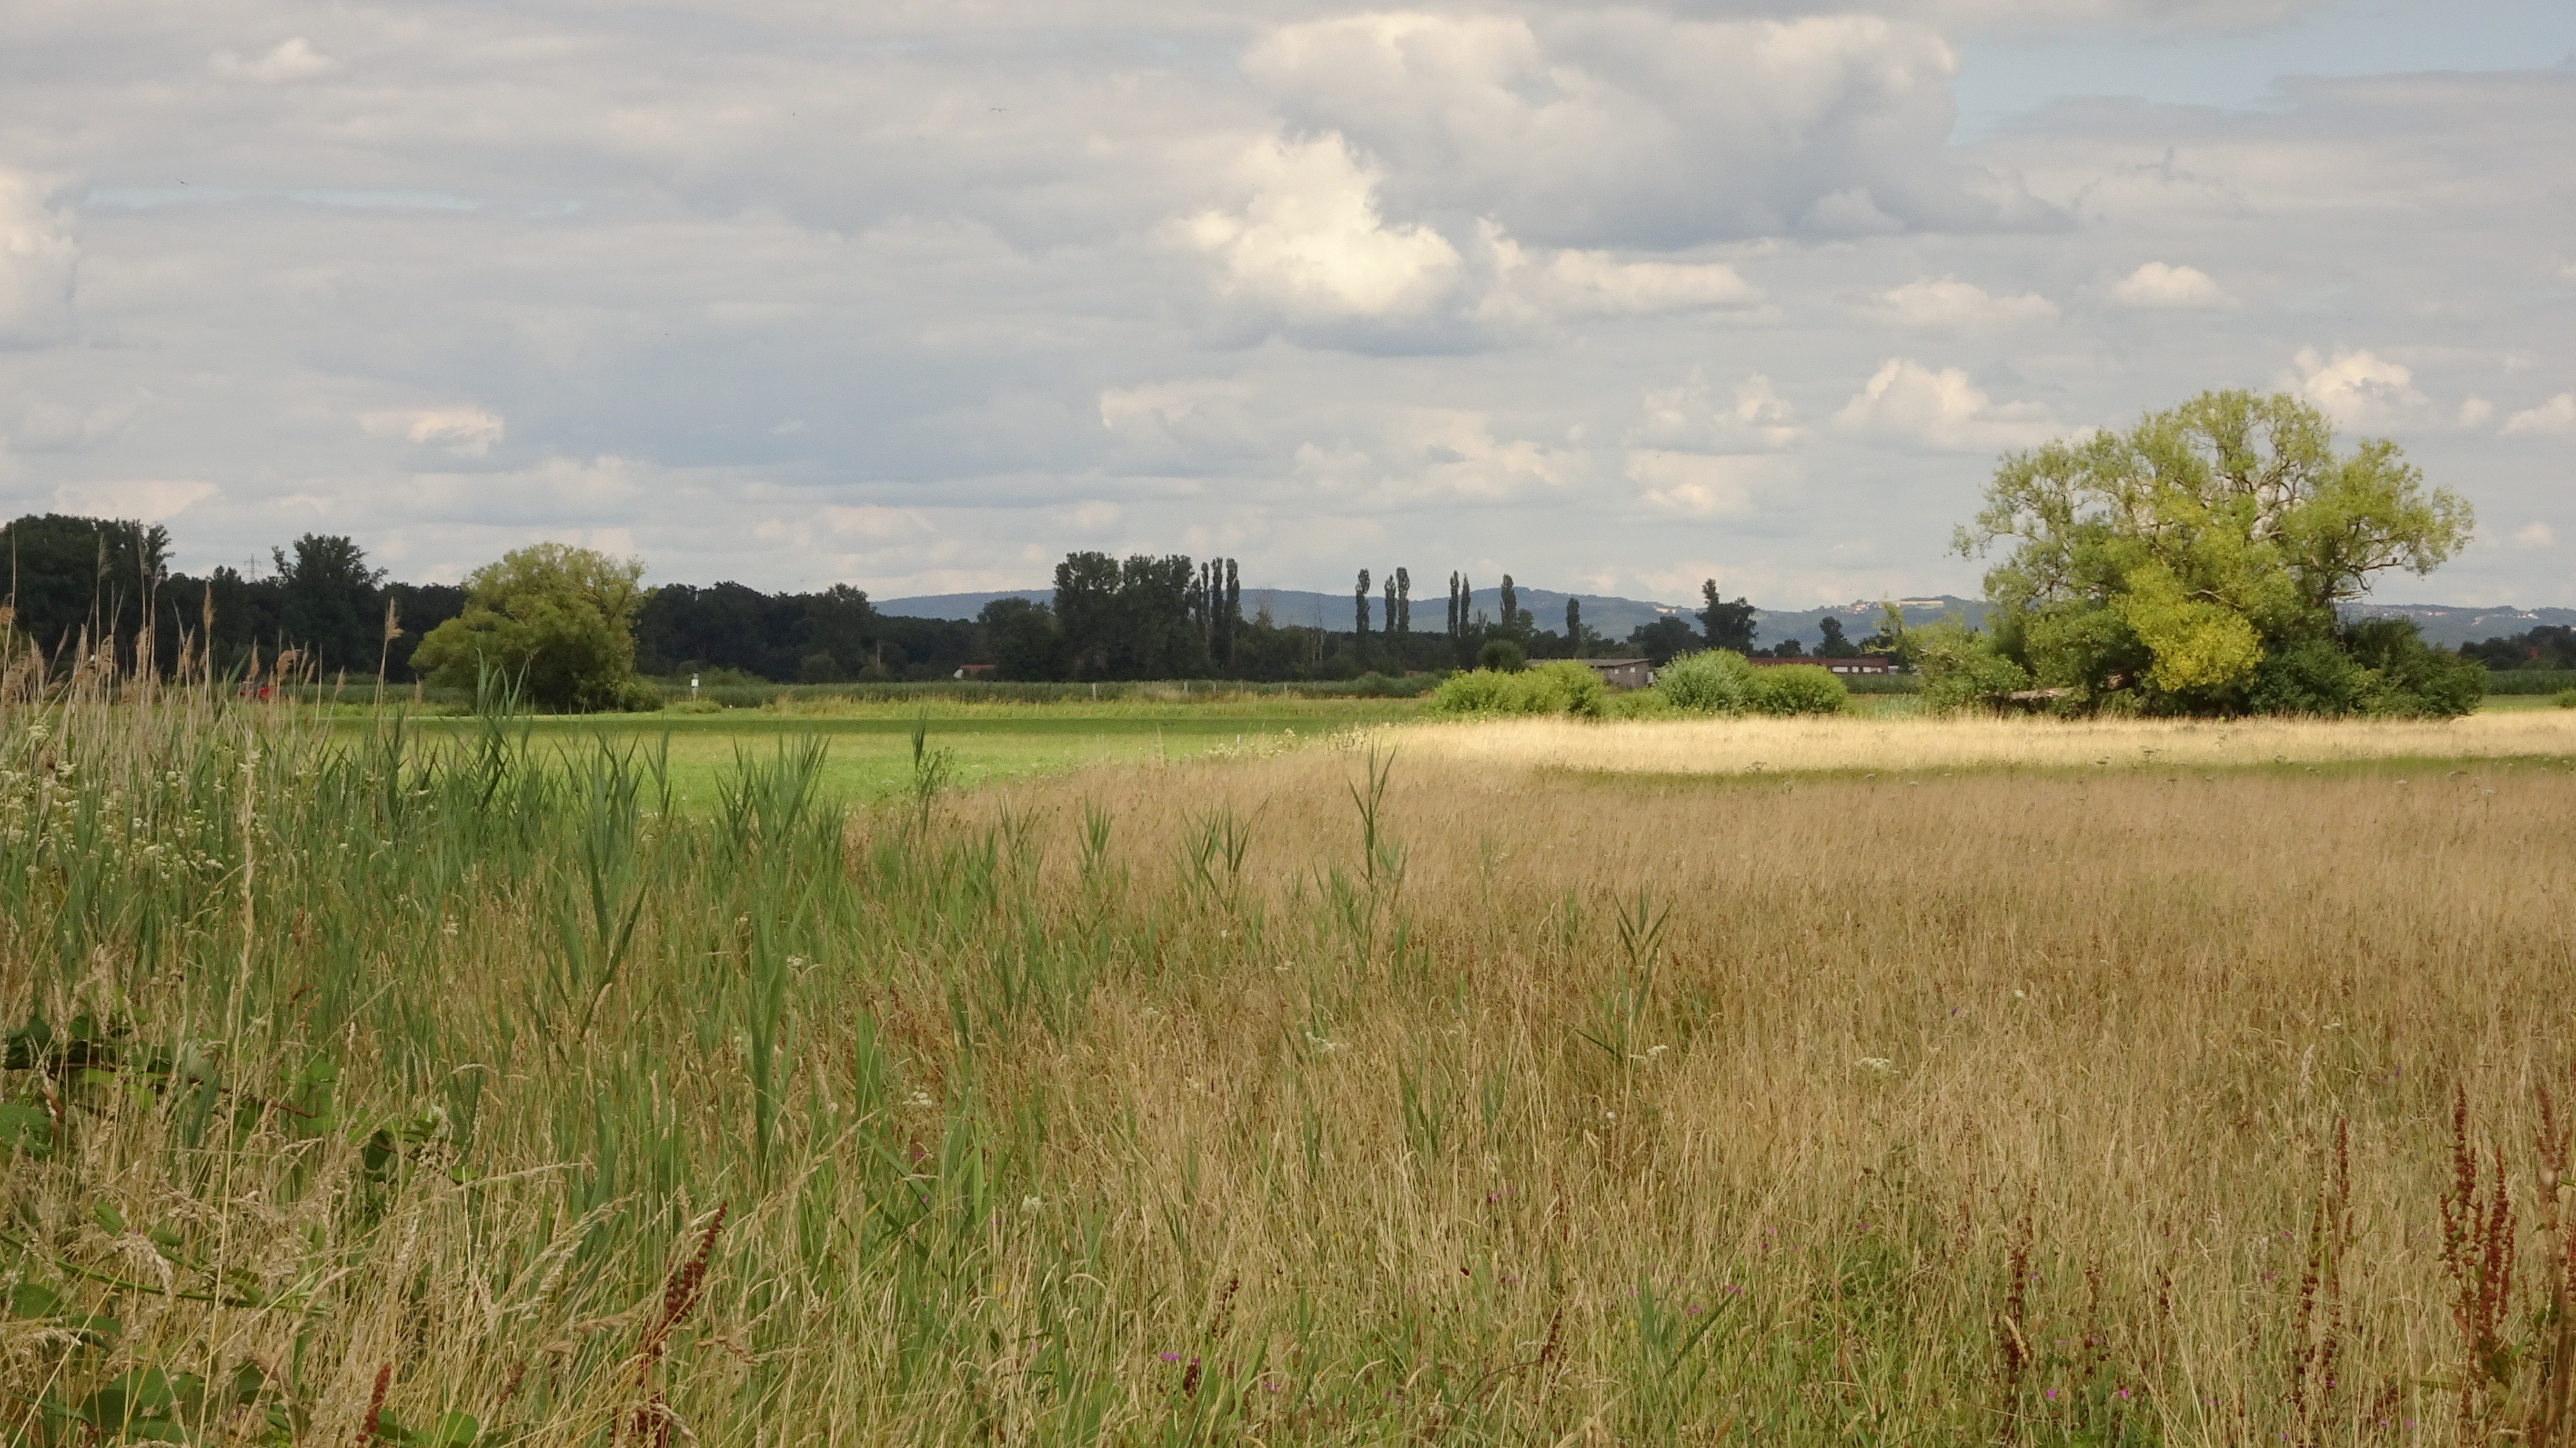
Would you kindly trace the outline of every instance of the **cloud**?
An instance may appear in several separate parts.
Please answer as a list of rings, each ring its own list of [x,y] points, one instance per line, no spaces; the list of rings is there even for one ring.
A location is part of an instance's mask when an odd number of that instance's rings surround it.
[[[31,401],[6,433],[6,442],[19,449],[48,452],[78,452],[90,450],[114,438],[140,409],[142,398],[125,402],[92,407],[77,406],[51,400]]]
[[[1958,57],[1928,25],[1853,14],[1775,19],[1682,19],[1641,9],[1586,7],[1458,16],[1406,11],[1347,15],[1282,26],[1248,47],[1241,70],[1302,131],[1343,134],[1385,164],[1387,193],[1408,215],[1445,211],[1493,217],[1514,235],[1542,245],[1671,248],[1719,237],[1770,235],[1799,228],[1831,235],[2052,224],[2053,216],[2006,179],[1961,166],[1942,146],[1955,114],[1948,87]]]
[[[1763,295],[1728,263],[1625,262],[1598,250],[1563,249],[1542,265],[1489,218],[1478,227],[1494,277],[1474,313],[1485,320],[1507,322],[1747,308],[1761,303]]]
[[[2558,435],[2576,431],[2576,393],[2563,392],[2532,408],[2515,412],[2508,417],[2501,430],[2508,435],[2529,434]]]
[[[1997,404],[1959,368],[1932,370],[1908,358],[1890,359],[1834,417],[1836,426],[1861,434],[1948,451],[1979,451],[2027,447],[2043,442],[2058,431],[2046,408],[2034,403]]]
[[[1919,279],[1878,295],[1869,310],[1885,320],[1906,327],[1974,332],[2049,321],[2059,317],[2058,306],[2036,293],[2001,297],[1951,276]]]
[[[1773,452],[1792,448],[1805,439],[1807,430],[1796,423],[1794,410],[1766,375],[1754,374],[1738,384],[1729,400],[1715,400],[1703,371],[1695,368],[1688,380],[1676,387],[1644,391],[1641,424],[1631,433],[1630,442],[1658,447],[1716,451],[1756,448]]]
[[[54,492],[55,505],[63,511],[92,516],[128,519],[149,523],[165,521],[218,494],[217,486],[203,480],[109,480],[63,483]]]
[[[1097,397],[1101,426],[1113,432],[1141,435],[1166,435],[1177,425],[1215,404],[1235,402],[1250,396],[1251,388],[1237,380],[1200,378],[1139,385],[1131,388],[1102,390]]]
[[[375,411],[361,415],[360,424],[369,435],[402,438],[417,444],[440,444],[456,455],[482,457],[505,436],[504,419],[490,412],[470,405],[444,409]]]
[[[60,340],[70,332],[78,253],[68,220],[50,206],[44,191],[32,177],[0,171],[0,346],[38,346]]]
[[[2511,543],[2514,548],[2529,551],[2543,550],[2555,547],[2557,541],[2551,524],[2540,521],[2532,521],[2512,534]]]
[[[1628,453],[1624,466],[1625,475],[1639,486],[1639,501],[1651,512],[1696,519],[1741,518],[1763,511],[1769,496],[1792,486],[1800,475],[1797,460],[1773,455],[1730,455],[1639,450]]]
[[[2428,400],[2412,386],[2412,371],[2403,365],[2383,359],[2366,349],[2337,353],[2329,360],[2312,347],[2303,347],[2294,357],[2295,376],[2289,379],[2293,388],[2338,422],[2348,426],[2380,425]]]
[[[1451,282],[1459,263],[1458,252],[1441,234],[1425,226],[1386,227],[1376,198],[1381,172],[1358,161],[1339,132],[1302,143],[1275,139],[1257,144],[1239,157],[1235,178],[1251,193],[1240,214],[1207,210],[1187,222],[1189,238],[1221,263],[1227,288],[1265,299],[1293,313],[1345,317],[1382,317],[1421,310]]]
[[[273,84],[308,79],[331,73],[339,68],[339,62],[314,50],[306,38],[289,37],[261,55],[247,59],[232,50],[217,51],[210,59],[210,68],[220,77]]]
[[[1402,407],[1381,416],[1376,437],[1341,446],[1307,442],[1298,447],[1294,471],[1327,499],[1375,508],[1431,502],[1521,503],[1560,492],[1582,478],[1587,458],[1580,450],[1555,448],[1531,438],[1497,438],[1493,416],[1479,409]]]
[[[2463,400],[2458,409],[2457,418],[2459,425],[2472,428],[2481,426],[2492,417],[2494,410],[2493,404],[2483,397],[2472,396]]]
[[[821,510],[822,519],[831,534],[879,543],[921,538],[938,531],[920,510],[869,505],[850,507],[828,506]]]
[[[2220,307],[2233,301],[2208,274],[2192,266],[2175,266],[2160,262],[2146,262],[2110,287],[2111,299],[2134,308],[2194,309]]]

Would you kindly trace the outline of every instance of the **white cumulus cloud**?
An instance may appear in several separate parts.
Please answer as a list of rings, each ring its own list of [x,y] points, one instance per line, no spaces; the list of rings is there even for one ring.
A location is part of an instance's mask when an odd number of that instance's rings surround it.
[[[2502,431],[2507,434],[2541,434],[2556,435],[2576,431],[2576,393],[2563,392],[2532,408],[2515,412],[2506,419]]]
[[[2171,265],[2151,260],[2119,280],[2109,289],[2112,299],[2130,307],[2180,309],[2212,308],[2226,305],[2233,299],[2206,273],[2190,265]]]
[[[2312,347],[2304,347],[2293,358],[2295,372],[2291,380],[2294,389],[2335,420],[2349,426],[2379,425],[2427,401],[2424,395],[2412,386],[2412,371],[2404,365],[2381,358],[2367,350],[2340,352],[2329,359]]]
[[[1938,278],[1922,278],[1877,295],[1870,308],[1877,316],[1901,326],[1962,331],[1982,331],[2053,320],[2060,314],[2057,305],[2036,293],[2008,296],[1995,295],[1951,275]]]
[[[469,405],[454,408],[374,411],[361,415],[361,425],[370,435],[401,438],[417,444],[441,445],[461,456],[483,456],[506,435],[504,420],[491,412]]]
[[[2493,417],[2494,408],[2492,403],[2483,397],[2472,396],[2462,400],[2457,413],[2457,420],[2462,427],[2480,427]]]
[[[2534,521],[2523,526],[2512,535],[2512,546],[2524,550],[2545,550],[2557,545],[2554,530],[2548,522]]]
[[[1338,16],[1278,27],[1247,49],[1241,72],[1304,131],[1342,133],[1387,164],[1390,195],[1413,207],[1496,217],[1515,235],[1551,245],[1673,246],[1723,235],[1768,235],[1801,226],[1830,234],[1862,235],[1927,226],[1967,229],[2023,224],[2047,214],[2011,183],[1971,174],[1943,146],[1955,115],[1948,85],[1959,58],[1931,25],[1859,13],[1774,19],[1683,19],[1636,6],[1447,15],[1407,9]]]
[[[2032,403],[1996,403],[1959,368],[1935,371],[1909,358],[1890,359],[1834,417],[1835,425],[1857,433],[1944,450],[1971,451],[2026,447],[2045,441],[2057,429],[2045,406]]]
[[[1422,225],[1388,227],[1381,218],[1377,197],[1381,171],[1360,161],[1338,132],[1302,143],[1275,139],[1256,144],[1239,159],[1235,173],[1250,195],[1240,213],[1207,210],[1186,223],[1189,237],[1222,265],[1228,288],[1267,299],[1293,312],[1333,316],[1380,317],[1419,310],[1450,282],[1459,262],[1458,252],[1440,233]]]
[[[1760,511],[1765,497],[1794,483],[1799,473],[1796,460],[1775,455],[1715,454],[1639,450],[1630,452],[1625,461],[1625,474],[1639,486],[1639,500],[1651,511],[1681,517],[1702,519],[1743,517]]]
[[[1763,294],[1728,264],[1620,260],[1602,250],[1564,249],[1542,264],[1489,218],[1479,224],[1494,275],[1491,289],[1476,309],[1488,321],[1519,322],[1607,315],[1634,315],[1756,306]]]
[[[1251,395],[1248,385],[1228,379],[1192,378],[1101,391],[1097,400],[1102,427],[1114,432],[1148,435],[1163,433],[1215,404],[1239,401]]]
[[[1713,451],[1755,448],[1770,451],[1789,450],[1805,438],[1807,430],[1797,424],[1794,409],[1766,375],[1755,374],[1744,379],[1727,399],[1716,399],[1703,372],[1697,369],[1678,387],[1645,390],[1641,423],[1629,440],[1640,445]]]
[[[230,50],[217,51],[210,59],[210,68],[217,74],[227,78],[269,83],[277,83],[308,79],[331,73],[340,67],[337,61],[316,51],[306,39],[300,36],[288,38],[264,53],[249,58]]]

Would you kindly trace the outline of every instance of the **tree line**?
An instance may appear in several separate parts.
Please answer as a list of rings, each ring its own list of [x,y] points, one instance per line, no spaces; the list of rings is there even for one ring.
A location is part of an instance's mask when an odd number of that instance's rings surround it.
[[[1562,629],[1542,628],[1503,574],[1497,612],[1475,605],[1473,581],[1453,571],[1439,628],[1414,628],[1409,567],[1356,574],[1349,629],[1290,623],[1244,606],[1238,559],[1074,552],[1057,566],[1050,600],[997,599],[971,621],[882,615],[862,590],[842,584],[811,592],[767,592],[736,582],[642,588],[635,577],[616,585],[611,561],[560,548],[543,555],[540,575],[491,564],[488,586],[518,603],[491,606],[466,632],[492,632],[510,608],[544,610],[549,595],[624,588],[633,596],[588,604],[632,640],[631,672],[648,678],[813,683],[944,678],[971,664],[1020,680],[1195,678],[1277,681],[1444,670],[1475,665],[1495,647],[1524,660],[1638,653],[1658,663],[1702,647],[1754,652],[1755,606],[1705,585],[1697,629],[1682,617],[1661,618],[1614,643],[1583,624],[1578,600],[1568,600]],[[270,567],[255,574],[224,565],[196,575],[171,571],[166,527],[129,521],[43,513],[0,525],[16,633],[52,659],[104,648],[124,667],[172,668],[184,638],[221,673],[271,665],[287,654],[310,676],[408,685],[434,679],[439,660],[423,641],[472,610],[475,584],[392,582],[350,536],[308,533],[270,551]]]

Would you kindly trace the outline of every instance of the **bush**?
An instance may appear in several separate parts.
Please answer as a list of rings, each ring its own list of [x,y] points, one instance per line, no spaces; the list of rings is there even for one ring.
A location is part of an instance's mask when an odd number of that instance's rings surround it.
[[[1526,654],[1520,645],[1508,639],[1489,639],[1480,649],[1478,657],[1480,670],[1498,673],[1518,673],[1526,667]]]
[[[2551,697],[2557,707],[2564,709],[2576,709],[2576,687],[2571,687],[2559,691]]]
[[[1589,718],[1601,718],[1607,707],[1608,691],[1594,670],[1573,661],[1559,660],[1514,673],[1487,669],[1451,674],[1433,693],[1428,707],[1431,713],[1455,716],[1482,714],[1531,715],[1561,714]]]
[[[1670,718],[1679,716],[1679,712],[1659,690],[1650,688],[1625,690],[1611,695],[1608,700],[1608,717],[1624,720]]]
[[[2010,693],[2030,687],[2030,676],[2020,665],[1999,653],[1992,636],[1972,631],[1954,619],[1947,619],[1910,631],[1910,646],[1924,681],[1922,691],[1926,708],[1938,711],[1999,706]]]
[[[1673,708],[1688,714],[1742,713],[1751,706],[1757,670],[1739,654],[1728,650],[1714,650],[1679,656],[1657,671],[1654,692]]]
[[[2341,716],[2360,709],[2371,688],[2370,672],[2328,638],[2302,639],[2271,652],[2258,664],[2246,694],[2251,710],[2266,714]]]
[[[1841,680],[1825,668],[1814,665],[1782,665],[1755,670],[1754,690],[1749,705],[1754,711],[1772,715],[1811,715],[1841,713],[1847,706],[1850,693]]]
[[[2454,717],[2474,711],[2485,688],[2486,671],[2475,662],[2424,643],[2413,619],[2377,618],[2358,621],[2346,629],[2345,646],[2355,661],[2369,671],[2370,686],[2361,703],[2362,711],[2382,716],[2441,718]]]

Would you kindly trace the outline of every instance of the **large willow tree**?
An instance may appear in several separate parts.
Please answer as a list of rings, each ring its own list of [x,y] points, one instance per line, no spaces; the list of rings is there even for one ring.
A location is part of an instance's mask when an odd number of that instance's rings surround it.
[[[2375,575],[2395,568],[2424,575],[2452,556],[2471,536],[2471,508],[2451,490],[2431,488],[2393,442],[2368,438],[2339,454],[2328,419],[2297,397],[2223,390],[2145,417],[2135,426],[2006,456],[1988,490],[1986,506],[1954,539],[1962,555],[2004,554],[1984,579],[1993,618],[1984,677],[2060,690],[2067,706],[2166,713],[2301,712],[2454,713],[2475,703],[2475,677],[2425,647],[2406,624],[2346,621],[2343,608],[2366,594]]]

